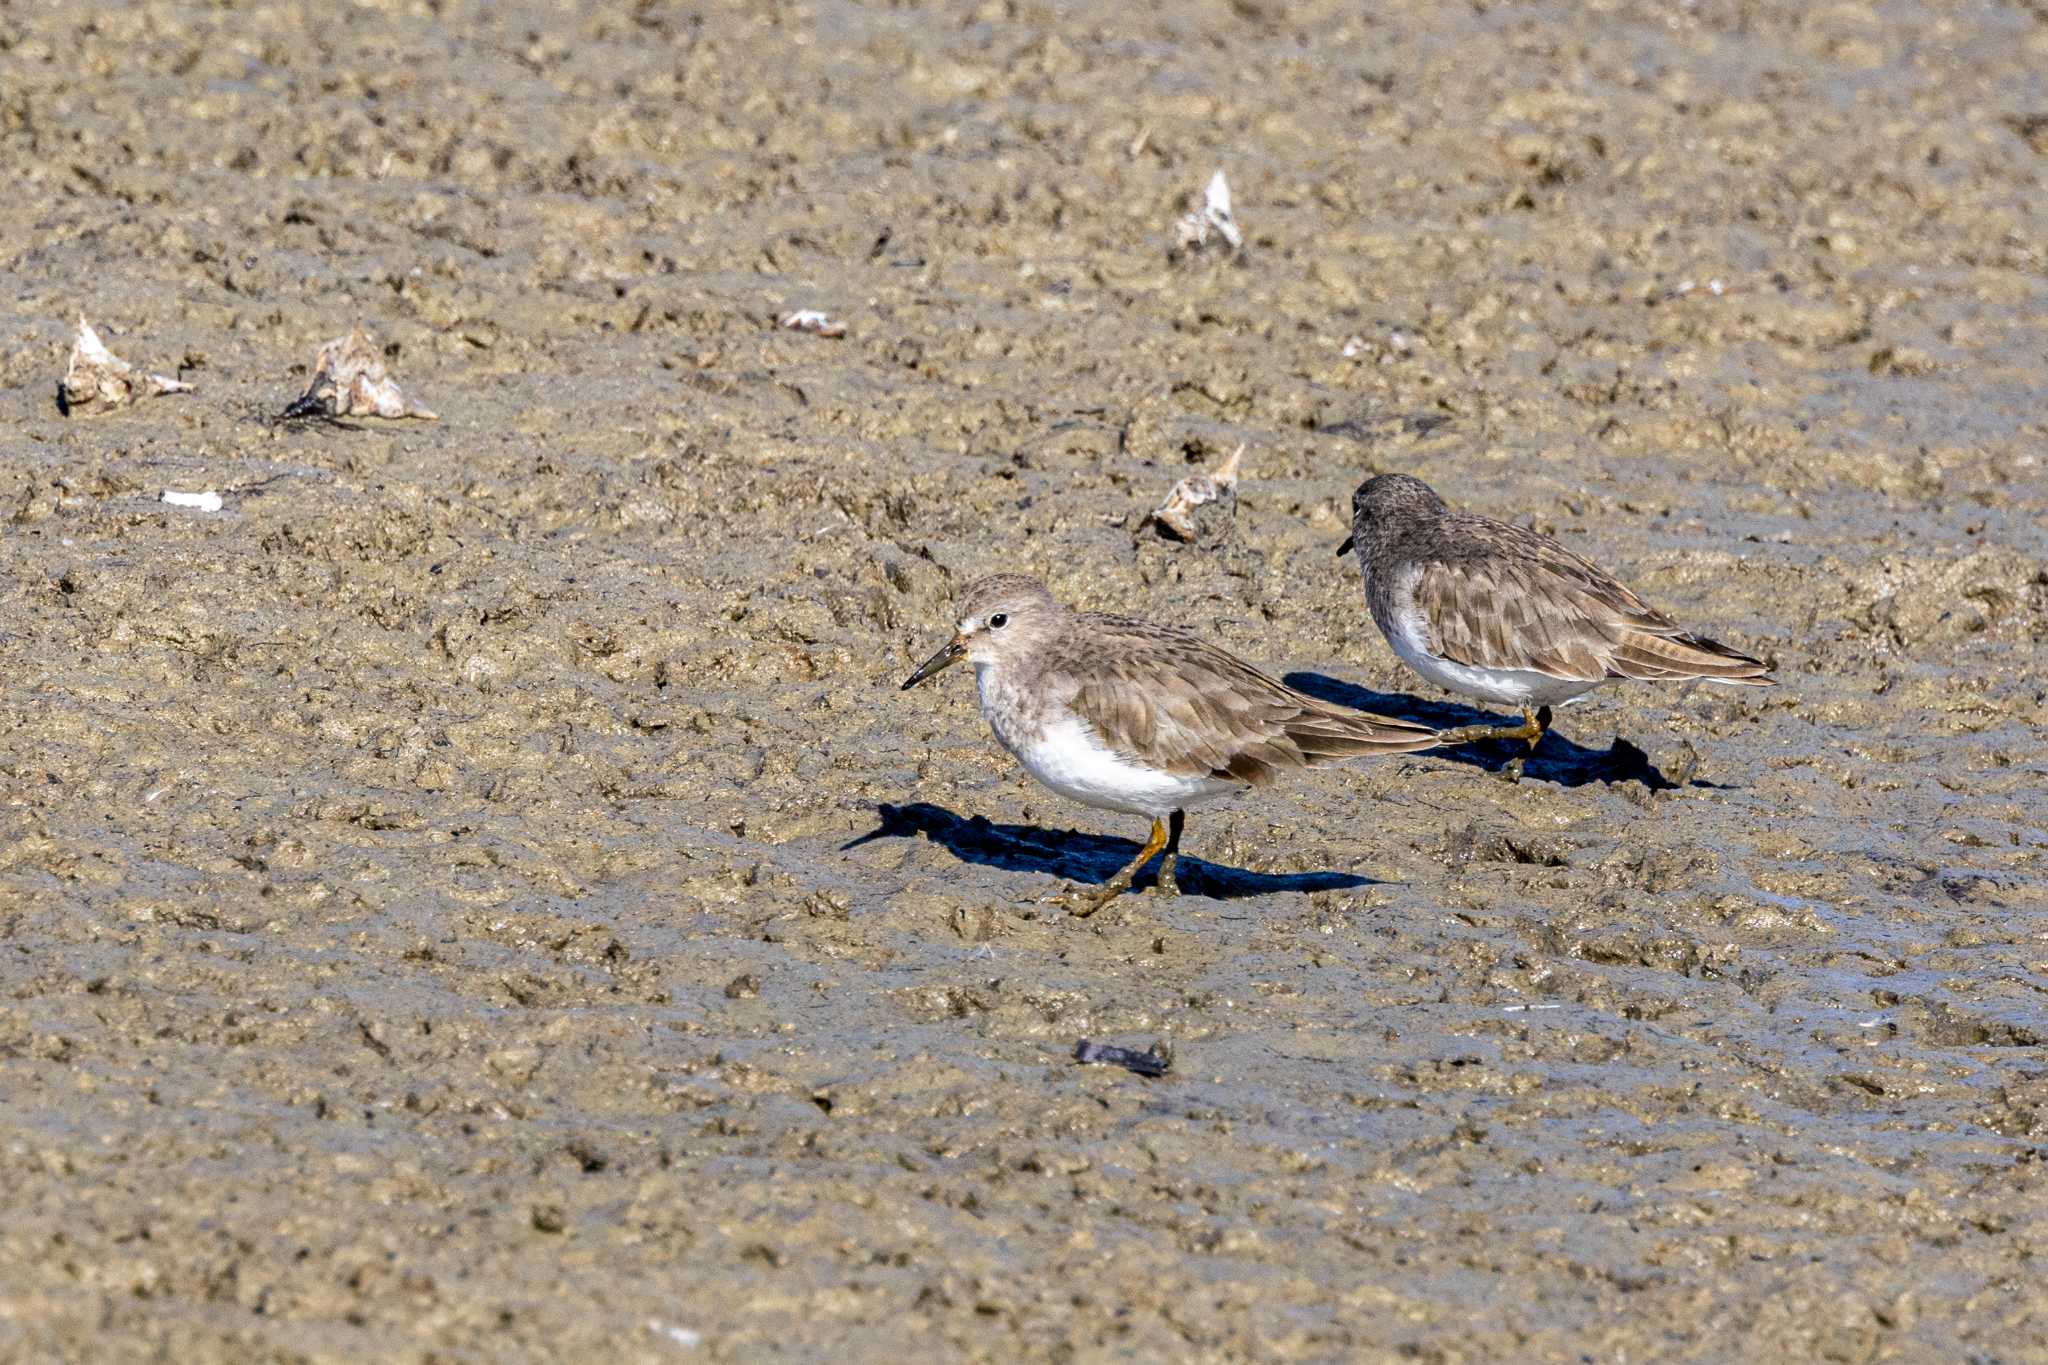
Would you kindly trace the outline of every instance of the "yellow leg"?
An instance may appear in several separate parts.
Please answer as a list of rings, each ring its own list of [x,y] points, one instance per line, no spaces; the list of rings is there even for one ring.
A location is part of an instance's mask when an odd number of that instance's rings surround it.
[[[1550,725],[1552,714],[1549,707],[1543,707],[1532,713],[1524,706],[1525,729],[1530,732],[1527,736],[1527,752],[1511,760],[1501,771],[1500,776],[1509,783],[1518,783],[1522,776],[1527,757],[1533,754]]]
[[[1502,769],[1500,775],[1505,781],[1516,782],[1521,778],[1526,759],[1539,745],[1551,722],[1552,712],[1548,706],[1533,709],[1525,705],[1523,709],[1523,724],[1519,726],[1475,726],[1442,732],[1442,745],[1449,746],[1492,740],[1521,740],[1527,743],[1527,752],[1516,757]]]
[[[1178,896],[1180,892],[1175,875],[1175,867],[1185,820],[1185,811],[1177,810],[1171,814],[1168,829],[1168,837],[1154,890],[1156,894],[1167,896]]]
[[[1074,908],[1071,912],[1077,917],[1085,917],[1093,914],[1128,889],[1136,875],[1154,855],[1159,853],[1167,844],[1168,836],[1164,823],[1155,818],[1150,836],[1135,859],[1123,868],[1087,902]]]
[[[1523,710],[1524,723],[1519,726],[1473,726],[1441,732],[1441,744],[1446,747],[1493,740],[1524,740],[1529,742],[1531,749],[1539,741],[1548,717],[1548,708],[1544,708],[1544,720],[1540,723],[1535,712],[1525,706]]]

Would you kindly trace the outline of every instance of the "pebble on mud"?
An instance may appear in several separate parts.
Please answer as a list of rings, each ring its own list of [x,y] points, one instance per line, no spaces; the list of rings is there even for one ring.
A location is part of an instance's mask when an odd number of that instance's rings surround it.
[[[1147,517],[1165,537],[1189,543],[1202,544],[1214,543],[1228,536],[1234,520],[1243,444],[1239,446],[1215,469],[1186,477],[1175,484],[1164,502]]]
[[[67,415],[74,409],[97,401],[112,409],[124,406],[139,398],[194,391],[191,384],[143,371],[113,355],[83,315],[79,318],[77,335],[59,391],[61,407]]]
[[[1232,195],[1225,173],[1219,168],[1204,188],[1202,207],[1185,215],[1177,224],[1177,246],[1184,250],[1194,250],[1206,246],[1212,233],[1220,237],[1234,252],[1243,245],[1243,235],[1234,218]]]
[[[372,416],[393,419],[439,420],[436,413],[408,402],[386,370],[380,353],[360,323],[349,334],[326,342],[318,352],[313,376],[305,392],[284,411],[285,418],[321,416],[336,418]]]
[[[509,1083],[523,1085],[530,1081],[539,1068],[543,1059],[538,1047],[526,1044],[519,1044],[491,1052],[485,1059],[491,1071]]]

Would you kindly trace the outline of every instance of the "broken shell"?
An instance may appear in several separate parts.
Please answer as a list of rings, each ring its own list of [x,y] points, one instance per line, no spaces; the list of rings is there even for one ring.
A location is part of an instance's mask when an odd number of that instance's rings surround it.
[[[193,391],[192,385],[160,375],[147,373],[113,355],[83,316],[79,318],[78,333],[59,391],[66,410],[99,401],[109,407],[121,407],[141,397]]]
[[[306,391],[284,411],[287,418],[323,415],[330,417],[366,416],[439,420],[435,412],[409,403],[386,371],[379,352],[359,323],[348,335],[326,342],[318,353],[313,377]]]
[[[803,309],[788,313],[779,318],[779,326],[784,329],[808,332],[826,338],[840,338],[847,334],[846,324],[819,310]]]
[[[1190,543],[1215,541],[1227,534],[1234,518],[1237,486],[1244,446],[1240,445],[1215,469],[1183,478],[1173,487],[1166,500],[1147,518],[1170,538]]]
[[[208,512],[220,512],[225,504],[222,496],[218,491],[210,490],[193,493],[165,489],[159,498],[165,504]]]
[[[1184,216],[1177,226],[1177,244],[1184,249],[1197,249],[1207,244],[1211,231],[1220,236],[1234,252],[1242,246],[1243,234],[1235,222],[1231,191],[1224,172],[1219,168],[1205,187],[1202,207]]]

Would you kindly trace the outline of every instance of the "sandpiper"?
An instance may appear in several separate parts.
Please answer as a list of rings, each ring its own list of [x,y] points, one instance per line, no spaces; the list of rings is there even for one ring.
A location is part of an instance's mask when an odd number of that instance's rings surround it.
[[[998,739],[1041,784],[1088,806],[1152,817],[1152,832],[1137,856],[1095,894],[1076,893],[1067,898],[1076,915],[1092,914],[1124,891],[1153,856],[1164,851],[1156,888],[1161,894],[1179,894],[1174,869],[1188,808],[1312,765],[1364,755],[1423,750],[1439,744],[1438,734],[1426,726],[1335,706],[1294,690],[1251,665],[1181,629],[1144,620],[1068,609],[1038,579],[1003,573],[969,583],[957,601],[957,633],[901,685],[908,690],[963,658],[973,663],[982,713]]]
[[[1535,531],[1448,507],[1428,485],[1408,475],[1381,475],[1365,481],[1353,495],[1353,533],[1338,547],[1339,556],[1356,548],[1370,612],[1396,654],[1421,676],[1454,693],[1522,710],[1522,726],[1477,726],[1442,732],[1445,745],[1489,739],[1524,739],[1532,753],[1552,721],[1552,709],[1612,680],[1704,680],[1755,686],[1772,685],[1765,663],[1680,627],[1598,566]],[[1520,778],[1526,752],[1503,771],[1511,780]]]

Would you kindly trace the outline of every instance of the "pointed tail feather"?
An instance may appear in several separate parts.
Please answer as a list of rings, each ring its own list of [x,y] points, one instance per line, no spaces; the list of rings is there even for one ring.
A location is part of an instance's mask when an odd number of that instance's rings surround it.
[[[1663,635],[1645,631],[1630,631],[1614,646],[1609,665],[1612,672],[1627,679],[1642,681],[1668,681],[1698,679],[1754,686],[1775,685],[1764,662],[1708,638],[1686,634]]]
[[[1307,709],[1284,726],[1287,734],[1310,764],[1370,755],[1419,751],[1436,747],[1442,740],[1437,730],[1408,721],[1379,716],[1370,712],[1320,708]]]

